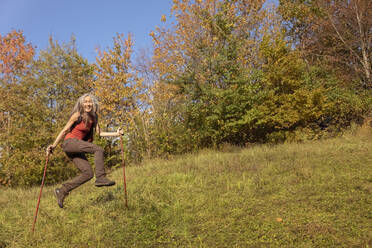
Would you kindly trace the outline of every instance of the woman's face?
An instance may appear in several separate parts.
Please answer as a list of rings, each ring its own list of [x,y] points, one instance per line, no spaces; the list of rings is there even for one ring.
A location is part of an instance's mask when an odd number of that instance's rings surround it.
[[[83,101],[83,108],[84,112],[87,112],[88,113],[92,111],[93,107],[93,102],[90,96],[86,96]]]

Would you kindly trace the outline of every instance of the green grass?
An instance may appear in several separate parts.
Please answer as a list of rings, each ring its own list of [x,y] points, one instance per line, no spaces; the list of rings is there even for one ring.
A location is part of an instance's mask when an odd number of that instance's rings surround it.
[[[220,152],[209,150],[182,156],[169,160],[151,160],[140,166],[127,167],[128,200],[129,209],[125,208],[121,168],[112,172],[109,177],[117,181],[117,185],[110,188],[95,188],[93,180],[72,192],[66,200],[64,209],[58,208],[53,193],[55,187],[44,187],[35,232],[31,231],[39,188],[26,189],[0,189],[0,247],[188,247],[372,247],[372,135],[349,135],[339,138],[295,144],[270,145],[255,146],[241,150],[233,148]]]

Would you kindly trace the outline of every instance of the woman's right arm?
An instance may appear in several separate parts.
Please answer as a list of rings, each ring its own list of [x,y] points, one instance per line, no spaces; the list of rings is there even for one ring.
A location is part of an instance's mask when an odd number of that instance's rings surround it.
[[[55,140],[53,144],[49,145],[46,152],[47,152],[47,156],[48,155],[52,153],[54,148],[57,146],[60,141],[70,130],[70,129],[76,120],[77,121],[80,115],[77,111],[76,113],[73,114],[65,126],[59,134]]]

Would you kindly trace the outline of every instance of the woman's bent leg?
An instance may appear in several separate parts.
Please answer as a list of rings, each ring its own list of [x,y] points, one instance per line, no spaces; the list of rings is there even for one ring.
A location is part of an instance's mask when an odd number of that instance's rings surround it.
[[[95,185],[99,187],[102,186],[110,186],[115,185],[115,182],[110,180],[106,178],[106,175],[104,167],[104,151],[101,147],[89,142],[84,141],[76,139],[69,139],[64,142],[63,146],[63,150],[67,153],[74,153],[78,152],[89,153],[94,154],[95,158],[96,180]]]
[[[64,199],[69,193],[72,190],[86,182],[90,180],[93,176],[93,172],[91,167],[84,154],[77,154],[79,153],[71,154],[67,153],[67,155],[71,158],[75,165],[81,172],[81,174],[75,177],[70,181],[66,183],[65,182],[61,188],[56,188],[54,192],[57,199],[57,202],[60,208],[63,208],[63,205]]]
[[[75,177],[70,181],[66,183],[64,183],[62,188],[61,189],[67,192],[67,193],[83,184],[93,178],[93,172],[91,167],[87,159],[84,154],[80,153],[81,154],[68,154],[68,155],[72,160],[75,165],[81,172],[81,174]]]
[[[95,166],[96,178],[104,178],[106,174],[105,175],[104,162],[104,151],[101,147],[94,144],[93,143],[80,140],[76,139],[69,139],[64,142],[63,146],[63,150],[67,153],[89,153],[94,154],[95,158]]]

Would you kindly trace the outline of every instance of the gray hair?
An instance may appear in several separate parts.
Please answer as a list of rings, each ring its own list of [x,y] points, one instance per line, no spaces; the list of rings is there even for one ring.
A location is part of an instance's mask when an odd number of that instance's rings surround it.
[[[79,97],[74,107],[73,108],[71,115],[72,115],[76,112],[78,112],[81,114],[83,114],[84,110],[83,109],[83,100],[84,102],[85,97],[89,96],[92,100],[93,104],[93,114],[95,118],[97,116],[97,112],[99,107],[97,98],[92,94],[90,93],[86,93]]]

